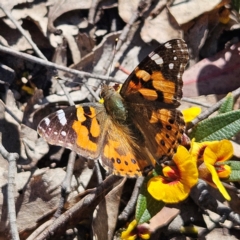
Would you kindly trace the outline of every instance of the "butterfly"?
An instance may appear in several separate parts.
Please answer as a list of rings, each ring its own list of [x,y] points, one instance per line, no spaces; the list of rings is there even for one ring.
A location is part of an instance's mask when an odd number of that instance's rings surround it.
[[[103,85],[101,92],[101,96],[104,100],[103,104],[94,102],[71,106],[53,113],[41,120],[38,126],[38,133],[50,144],[57,145],[68,148],[82,156],[88,159],[99,160],[102,166],[110,173],[122,176],[132,177],[136,177],[144,175],[157,164],[167,159],[172,157],[181,141],[185,125],[181,112],[176,109],[180,104],[179,101],[182,95],[182,75],[189,58],[187,45],[182,39],[173,39],[161,45],[141,62],[128,77],[124,83],[119,93],[109,86]]]

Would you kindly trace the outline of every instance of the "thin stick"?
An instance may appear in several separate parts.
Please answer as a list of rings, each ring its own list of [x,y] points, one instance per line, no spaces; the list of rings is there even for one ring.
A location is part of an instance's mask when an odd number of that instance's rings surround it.
[[[6,112],[19,124],[23,123],[22,122],[22,120],[17,117],[12,111],[12,110],[8,108],[2,100],[0,100],[0,104],[3,105],[5,112]]]
[[[110,81],[114,82],[121,83],[124,81],[122,80],[116,80],[116,79],[111,77],[87,73],[87,72],[77,70],[73,69],[60,65],[54,63],[29,55],[30,54],[21,53],[12,49],[0,45],[0,51],[18,57],[47,67],[56,69],[61,70],[68,73],[79,76],[80,77],[89,77],[94,78],[100,80]]]
[[[58,82],[61,88],[64,92],[65,96],[66,96],[68,101],[70,105],[70,106],[74,106],[75,105],[72,99],[69,94],[69,93],[66,89],[65,85],[63,83],[64,80],[63,80],[59,78],[57,78],[58,80]]]
[[[54,219],[52,219],[48,220],[48,221],[44,223],[29,236],[26,240],[35,240],[37,236],[53,223]]]
[[[6,150],[2,144],[2,136],[0,132],[0,153],[3,157],[5,159],[9,162],[8,173],[8,193],[7,191],[8,196],[7,200],[8,206],[8,211],[10,227],[11,235],[13,240],[20,240],[17,227],[16,217],[16,213],[14,197],[15,182],[16,166],[16,162],[19,157],[20,156],[16,153],[10,153]]]
[[[101,0],[93,0],[91,6],[89,10],[88,18],[88,22],[92,24],[96,23],[94,21],[97,9],[98,6]]]
[[[69,156],[66,173],[65,177],[61,185],[62,189],[61,190],[61,197],[60,199],[58,208],[54,215],[55,218],[57,218],[62,214],[62,210],[69,194],[71,191],[71,182],[73,174],[74,167],[77,153],[72,151]]]
[[[140,189],[144,180],[144,178],[139,177],[136,182],[130,199],[124,209],[118,217],[118,220],[125,221],[127,221],[129,217],[133,212],[136,209],[134,209],[140,190]]]
[[[182,101],[195,104],[203,107],[210,108],[212,105],[200,102],[201,101],[197,100],[185,97],[182,97],[181,100]]]

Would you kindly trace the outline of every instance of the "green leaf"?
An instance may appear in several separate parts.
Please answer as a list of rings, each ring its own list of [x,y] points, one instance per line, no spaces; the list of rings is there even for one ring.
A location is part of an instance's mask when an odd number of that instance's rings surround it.
[[[218,112],[220,114],[221,114],[232,111],[233,109],[234,101],[234,97],[233,99],[232,93],[229,93],[226,97],[225,101],[222,104]]]
[[[223,163],[231,167],[231,173],[228,179],[226,180],[230,182],[230,181],[234,182],[235,181],[239,181],[240,179],[240,161],[234,161],[230,160],[232,161],[227,161]]]
[[[147,222],[155,215],[164,207],[165,203],[161,201],[158,201],[155,199],[148,193],[147,188],[147,183],[152,176],[148,177],[146,177],[141,188],[140,194],[139,194],[137,202],[135,217],[139,224],[146,222]]]
[[[208,119],[205,119],[195,126],[190,134],[190,139],[195,138],[195,141],[199,142],[208,141],[220,140],[225,139],[229,139],[235,135],[240,131],[240,110],[236,110],[236,111],[227,112]]]
[[[240,161],[238,161],[230,160],[223,163],[231,167],[232,170],[239,170],[240,172]]]
[[[226,180],[230,182],[239,181],[240,179],[240,171],[238,170],[232,170],[230,175],[228,179]]]

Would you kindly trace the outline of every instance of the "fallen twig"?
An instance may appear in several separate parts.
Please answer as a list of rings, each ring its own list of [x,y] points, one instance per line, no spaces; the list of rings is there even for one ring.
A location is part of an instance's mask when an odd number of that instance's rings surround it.
[[[129,217],[135,209],[135,204],[136,204],[140,189],[144,180],[143,176],[142,178],[139,177],[136,181],[131,197],[124,209],[118,217],[119,220],[123,221],[127,221]]]
[[[15,182],[16,166],[16,162],[19,157],[20,156],[16,153],[10,153],[6,150],[2,144],[2,136],[0,132],[0,153],[3,157],[3,158],[7,160],[9,164],[8,171],[8,197],[7,201],[8,205],[8,211],[10,227],[11,234],[12,238],[10,239],[16,240],[20,239],[17,227],[16,217],[16,213],[14,197]]]
[[[17,57],[22,58],[35,63],[48,67],[56,69],[61,70],[68,73],[79,76],[80,77],[89,77],[94,78],[100,80],[104,80],[108,82],[114,82],[120,83],[124,82],[121,80],[117,80],[114,78],[106,76],[93,74],[82,71],[81,71],[74,69],[73,69],[60,65],[41,59],[30,55],[29,54],[21,53],[12,49],[0,45],[0,51],[5,53],[10,54]]]

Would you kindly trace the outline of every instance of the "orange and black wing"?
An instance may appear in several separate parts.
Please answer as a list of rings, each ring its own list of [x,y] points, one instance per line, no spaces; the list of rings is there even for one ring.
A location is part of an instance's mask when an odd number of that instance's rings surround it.
[[[129,76],[123,85],[120,93],[126,102],[147,105],[152,105],[163,108],[175,108],[180,105],[178,101],[182,96],[182,75],[189,58],[187,45],[182,39],[175,39],[169,41],[164,44],[159,46],[156,50],[151,53],[142,61],[140,63]]]
[[[130,75],[124,84],[120,93],[124,99],[128,108],[129,115],[135,125],[141,133],[144,138],[144,144],[155,159],[159,162],[167,157],[171,157],[180,143],[185,126],[181,112],[176,109],[179,105],[179,101],[182,96],[182,75],[189,58],[187,46],[183,40],[179,39],[174,39],[160,46],[153,52],[148,55],[135,69]]]
[[[104,128],[105,121],[106,115],[104,108],[102,104],[88,103],[90,104],[85,104],[68,107],[51,114],[43,119],[39,124],[37,129],[40,136],[41,136],[49,143],[53,145],[58,145],[63,147],[68,148],[85,157],[92,159],[96,159],[99,157],[101,149],[101,144],[103,137],[103,133],[102,128]]]

